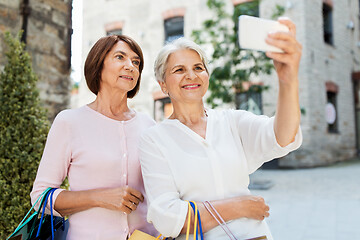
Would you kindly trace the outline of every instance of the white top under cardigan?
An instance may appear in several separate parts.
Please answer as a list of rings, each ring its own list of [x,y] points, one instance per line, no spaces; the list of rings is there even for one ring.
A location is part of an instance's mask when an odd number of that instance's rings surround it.
[[[140,144],[140,159],[146,192],[150,203],[147,216],[148,221],[154,224],[155,228],[165,236],[176,237],[177,240],[185,239],[185,235],[178,236],[186,220],[188,204],[183,200],[190,200],[199,201],[224,199],[242,195],[249,195],[249,174],[254,172],[265,162],[285,155],[298,148],[302,142],[302,136],[300,127],[294,141],[285,147],[279,146],[276,140],[273,127],[275,119],[264,116],[258,116],[246,111],[238,110],[207,110],[208,116],[205,140],[178,120],[167,119],[153,127],[146,130],[142,137]],[[239,239],[243,239],[266,235],[268,239],[273,239],[265,221],[259,221],[245,218],[241,218],[229,222],[228,226]],[[219,225],[206,233],[204,237],[208,240],[229,239]]]

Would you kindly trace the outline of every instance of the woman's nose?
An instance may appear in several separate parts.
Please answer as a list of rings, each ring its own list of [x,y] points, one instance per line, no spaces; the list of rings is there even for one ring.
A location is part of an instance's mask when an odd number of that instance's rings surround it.
[[[186,78],[192,80],[196,78],[196,75],[194,71],[191,70],[187,72]]]
[[[134,66],[131,60],[130,59],[127,61],[125,61],[124,68],[126,70],[128,70],[132,72],[133,70],[134,72]]]

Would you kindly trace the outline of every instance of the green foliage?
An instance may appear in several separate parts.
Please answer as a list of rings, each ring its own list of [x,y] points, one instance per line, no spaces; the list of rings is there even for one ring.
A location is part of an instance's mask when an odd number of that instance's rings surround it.
[[[6,55],[7,63],[4,69],[0,74],[0,173],[0,239],[5,239],[14,229],[20,222],[30,208],[31,205],[29,196],[43,150],[47,133],[49,128],[49,124],[45,110],[41,107],[38,93],[36,89],[37,78],[32,70],[30,57],[24,49],[24,44],[19,41],[21,34],[14,38],[8,33],[5,33],[5,41],[8,48]]]
[[[285,11],[285,7],[277,4],[275,7],[274,13],[272,15],[272,19],[276,19],[281,16],[284,15]]]
[[[243,82],[249,81],[255,76],[262,74],[270,74],[273,68],[271,61],[266,56],[264,53],[241,49],[238,46],[237,32],[238,24],[238,16],[243,14],[257,16],[259,15],[259,0],[257,0],[237,5],[232,15],[228,14],[225,10],[225,2],[221,0],[208,0],[207,5],[213,13],[213,18],[203,21],[203,30],[197,30],[193,31],[192,35],[194,39],[198,44],[206,46],[211,46],[214,51],[209,59],[214,67],[214,69],[210,77],[210,86],[209,84],[210,95],[207,99],[208,103],[215,107],[222,103],[228,103],[234,101],[235,92],[242,92]],[[233,23],[233,28],[229,27]]]

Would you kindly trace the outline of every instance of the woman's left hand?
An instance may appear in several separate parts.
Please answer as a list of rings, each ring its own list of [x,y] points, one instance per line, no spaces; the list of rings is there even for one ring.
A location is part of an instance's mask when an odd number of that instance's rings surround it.
[[[298,73],[299,65],[301,57],[302,50],[302,46],[296,39],[296,27],[294,23],[288,18],[283,17],[278,19],[278,22],[285,25],[289,28],[289,32],[279,32],[269,33],[266,42],[269,44],[282,49],[285,53],[266,52],[266,55],[274,60],[274,64],[280,83],[290,83],[298,80]]]

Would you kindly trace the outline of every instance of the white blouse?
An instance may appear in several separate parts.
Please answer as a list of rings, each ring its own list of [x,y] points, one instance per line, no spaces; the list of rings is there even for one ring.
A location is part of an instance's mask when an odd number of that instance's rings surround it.
[[[143,135],[140,144],[140,159],[145,187],[149,202],[147,220],[152,223],[159,232],[168,237],[174,237],[178,240],[185,239],[185,235],[178,236],[184,224],[188,206],[186,200],[200,201],[224,199],[242,195],[249,195],[249,174],[254,172],[265,162],[283,156],[300,147],[302,140],[301,130],[299,129],[294,141],[285,147],[278,146],[274,132],[274,117],[258,116],[246,111],[238,110],[207,110],[208,116],[205,140],[179,121],[167,119],[153,127],[149,128]],[[245,218],[241,218],[229,222],[228,226],[238,238],[243,239],[266,235],[268,239],[273,239],[265,221],[261,221]],[[204,237],[208,240],[217,239],[229,239],[224,231],[218,226],[205,233]]]

